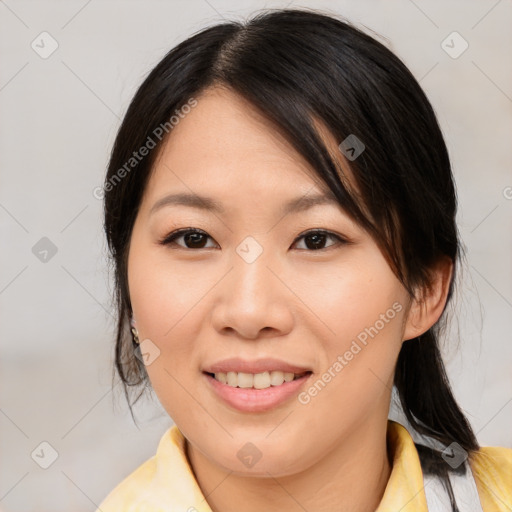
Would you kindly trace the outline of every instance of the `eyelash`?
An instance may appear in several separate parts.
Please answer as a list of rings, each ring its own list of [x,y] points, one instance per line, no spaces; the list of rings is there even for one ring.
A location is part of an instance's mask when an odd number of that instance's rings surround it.
[[[197,251],[203,249],[210,249],[213,247],[197,248],[195,249],[181,246],[174,241],[189,233],[195,233],[203,235],[211,239],[211,237],[204,231],[194,228],[182,228],[168,234],[163,239],[159,240],[159,244],[166,246],[169,246],[173,244],[178,245],[179,248],[192,251]],[[301,234],[294,240],[293,244],[297,243],[301,239],[313,234],[325,235],[336,239],[342,246],[350,243],[349,241],[341,236],[329,231],[321,229],[313,229]],[[325,251],[336,246],[338,244],[332,244],[334,245],[319,249],[299,249],[309,252],[314,252]]]

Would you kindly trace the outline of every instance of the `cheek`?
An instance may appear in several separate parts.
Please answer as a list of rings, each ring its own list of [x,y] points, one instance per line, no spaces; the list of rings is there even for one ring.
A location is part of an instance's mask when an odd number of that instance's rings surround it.
[[[325,336],[331,351],[341,350],[353,339],[377,323],[377,329],[391,335],[392,328],[394,333],[401,320],[397,320],[399,307],[392,308],[394,303],[402,304],[404,298],[403,289],[399,282],[379,254],[366,251],[360,257],[354,256],[336,265],[326,265],[322,267],[304,269],[297,272],[290,286],[311,312],[310,318],[318,323],[321,329],[315,334]]]
[[[128,267],[128,280],[132,305],[137,321],[139,332],[142,336],[161,340],[172,335],[179,328],[183,318],[187,315],[204,292],[206,284],[202,280],[195,272],[189,263],[188,267],[172,262],[170,258],[166,257],[165,251],[156,250],[147,244],[134,243],[130,252]]]
[[[158,355],[146,368],[152,387],[171,416],[181,417],[186,411],[186,403],[187,396],[182,386],[189,390],[195,384],[199,373],[199,345],[193,341],[201,338],[200,332],[204,322],[200,300],[213,285],[214,272],[205,268],[204,262],[193,263],[172,261],[165,251],[152,247],[148,241],[137,240],[135,232],[128,262],[128,279],[130,290],[130,296],[141,340],[149,339],[157,348]],[[188,414],[196,414],[191,410]]]
[[[189,277],[181,268],[173,268],[159,252],[134,244],[129,257],[128,274],[130,296],[141,341],[148,339],[156,346],[157,357],[152,358],[146,369],[153,390],[171,418],[189,418],[192,424],[204,422],[199,410],[190,406],[190,398],[183,389],[189,389],[197,376],[196,368],[191,362],[198,360],[194,354],[195,346],[191,341],[198,333],[193,331],[200,326],[199,322],[193,317],[194,313],[193,305],[198,299],[197,284],[191,287]],[[145,346],[154,347],[150,344]]]
[[[322,370],[316,385],[306,390],[305,402],[311,399],[311,406],[320,413],[312,416],[313,420],[330,413],[343,424],[343,417],[375,406],[390,389],[396,359],[401,347],[401,338],[406,296],[403,288],[389,268],[377,257],[362,265],[353,265],[331,274],[323,287],[311,287],[306,295],[324,325],[328,327],[330,335],[323,337]],[[337,404],[335,409],[332,404]]]

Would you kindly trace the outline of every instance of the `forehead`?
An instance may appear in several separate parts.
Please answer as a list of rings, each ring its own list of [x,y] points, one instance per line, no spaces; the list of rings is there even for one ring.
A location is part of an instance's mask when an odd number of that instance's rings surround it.
[[[220,198],[224,202],[248,201],[255,203],[305,194],[332,193],[301,155],[295,150],[274,125],[246,100],[231,91],[222,88],[208,89],[196,99],[198,104],[175,125],[160,151],[147,186],[146,195],[155,198],[170,190],[189,193],[200,192]]]

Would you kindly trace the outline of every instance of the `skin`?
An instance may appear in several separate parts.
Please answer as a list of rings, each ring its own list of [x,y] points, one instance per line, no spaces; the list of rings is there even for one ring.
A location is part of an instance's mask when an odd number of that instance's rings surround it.
[[[440,264],[433,274],[433,285],[422,301],[413,301],[391,270],[376,242],[337,205],[322,205],[283,217],[279,209],[289,199],[327,190],[305,161],[248,102],[226,89],[214,88],[197,97],[198,105],[174,127],[154,166],[133,228],[128,261],[128,284],[140,340],[150,339],[161,352],[147,368],[150,381],[161,403],[187,439],[187,454],[198,483],[213,511],[333,511],[333,502],[342,511],[374,511],[383,495],[392,468],[385,440],[394,368],[403,341],[422,334],[439,318],[445,303],[451,271],[450,262]],[[397,301],[403,309],[306,405],[294,398],[268,412],[241,413],[220,400],[210,388],[201,370],[206,365],[232,356],[250,360],[270,356],[312,369],[314,382],[350,347],[357,335],[373,324]],[[151,214],[151,207],[165,195],[180,192],[208,195],[224,205],[225,213],[216,214],[180,205],[164,206]],[[187,248],[184,236],[167,246],[158,243],[173,230],[192,227],[208,233],[198,248]],[[312,229],[327,229],[351,241],[348,245],[328,236],[316,251],[300,235]],[[247,263],[235,250],[248,235],[256,239],[264,251],[253,263]],[[236,454],[247,442],[255,444],[263,456],[251,469],[243,465]],[[331,148],[338,144],[326,131],[323,136]],[[339,163],[350,177],[346,160]]]

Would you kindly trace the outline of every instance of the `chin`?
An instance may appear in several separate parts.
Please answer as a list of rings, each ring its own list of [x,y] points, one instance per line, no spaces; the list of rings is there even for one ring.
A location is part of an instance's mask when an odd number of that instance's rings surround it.
[[[240,476],[268,478],[273,477],[282,477],[298,473],[305,469],[306,457],[292,445],[285,446],[277,440],[273,442],[265,438],[267,433],[261,435],[260,440],[250,441],[248,435],[239,440],[235,438],[224,445],[215,444],[208,456],[213,462],[228,471]]]

